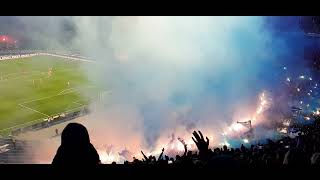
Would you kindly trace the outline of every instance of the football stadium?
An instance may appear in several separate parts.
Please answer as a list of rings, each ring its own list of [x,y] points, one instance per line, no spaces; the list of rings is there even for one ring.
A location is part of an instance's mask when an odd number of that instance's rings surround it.
[[[57,54],[44,53],[40,51],[19,51],[15,50],[7,51],[3,51],[0,58],[1,76],[1,91],[4,96],[1,96],[1,113],[0,134],[3,139],[10,137],[17,136],[28,131],[33,131],[48,127],[65,121],[71,120],[84,115],[88,113],[88,106],[91,101],[99,100],[102,89],[92,83],[86,76],[81,66],[94,66],[94,61],[83,58],[80,58],[75,55],[63,53]],[[9,151],[6,143],[2,151]]]
[[[90,98],[88,89],[97,88],[86,79],[79,65],[81,63],[89,63],[77,60],[73,60],[65,58],[46,55],[36,55],[22,58],[17,58],[1,61],[1,93],[7,95],[1,97],[1,134],[7,135],[6,134],[20,126],[31,125],[60,116],[64,113],[72,113],[80,110],[87,105]],[[88,96],[86,96],[86,91]]]
[[[0,49],[0,164],[120,164],[127,167],[135,167],[139,165],[173,167],[185,166],[230,168],[231,167],[319,167],[320,163],[320,38],[320,16],[303,16],[281,17],[276,16],[218,17],[172,17],[162,16],[152,17],[144,16],[122,17],[25,17],[7,16],[0,19]]]

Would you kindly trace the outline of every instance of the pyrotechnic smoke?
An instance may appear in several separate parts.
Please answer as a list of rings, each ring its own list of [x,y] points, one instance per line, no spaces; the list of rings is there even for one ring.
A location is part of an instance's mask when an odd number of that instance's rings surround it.
[[[93,68],[87,67],[88,76],[96,83],[113,92],[106,99],[108,105],[93,110],[91,123],[96,126],[93,131],[114,132],[106,135],[111,139],[120,136],[124,136],[138,144],[137,149],[146,149],[150,151],[159,151],[162,146],[170,142],[171,133],[189,140],[193,129],[202,129],[212,140],[212,145],[221,143],[223,128],[229,125],[239,118],[250,116],[256,111],[259,94],[264,90],[268,91],[277,90],[279,81],[279,72],[284,64],[302,57],[303,44],[292,46],[292,41],[301,41],[302,34],[295,35],[295,40],[286,34],[277,35],[268,28],[264,17],[76,17],[72,19],[76,26],[78,34],[75,42],[80,47],[82,52],[96,59],[99,65]],[[126,128],[136,129],[136,140]],[[118,144],[110,140],[102,143]],[[120,117],[125,113],[129,118]],[[118,107],[118,111],[113,111],[114,107]],[[112,116],[107,112],[112,111]],[[115,129],[114,123],[118,124]],[[126,145],[121,144],[122,148]]]
[[[88,128],[94,145],[106,156],[106,147],[112,145],[112,152],[116,154],[126,148],[136,157],[140,157],[140,149],[150,152],[159,152],[164,145],[169,149],[174,146],[183,151],[177,137],[183,138],[190,148],[194,148],[190,140],[192,131],[198,129],[210,138],[210,145],[217,145],[224,142],[223,134],[225,128],[237,121],[253,117],[256,111],[265,111],[266,109],[257,109],[260,92],[269,92],[272,99],[282,93],[281,88],[283,82],[280,77],[284,65],[295,63],[301,63],[303,54],[303,34],[295,30],[285,33],[278,31],[274,31],[265,17],[69,17],[68,20],[74,25],[75,33],[71,42],[72,48],[77,49],[84,55],[94,58],[97,62],[92,65],[85,65],[84,69],[92,82],[109,93],[104,96],[104,103],[98,102],[92,102],[91,114],[85,124]],[[287,107],[286,103],[277,101],[282,98],[275,98],[277,105]],[[174,142],[170,142],[173,134],[175,138]],[[302,65],[294,68],[304,69]]]

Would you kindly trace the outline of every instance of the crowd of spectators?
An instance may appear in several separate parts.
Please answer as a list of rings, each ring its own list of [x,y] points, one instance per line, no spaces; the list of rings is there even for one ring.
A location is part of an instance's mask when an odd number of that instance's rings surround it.
[[[305,125],[300,127],[298,135],[295,137],[285,137],[278,140],[268,140],[266,144],[252,145],[249,147],[242,146],[237,148],[231,148],[224,146],[220,148],[210,149],[209,146],[209,139],[202,134],[201,131],[194,131],[192,138],[197,147],[197,151],[192,151],[188,150],[185,144],[185,150],[183,155],[176,155],[176,157],[170,157],[165,154],[165,149],[163,148],[161,153],[158,157],[151,155],[148,157],[141,151],[144,159],[139,159],[133,158],[133,161],[125,161],[124,166],[141,165],[181,166],[206,166],[229,167],[266,167],[301,166],[305,167],[312,166],[320,166],[320,119],[318,116],[312,124]],[[53,164],[64,164],[80,162],[87,162],[85,157],[91,155],[95,158],[90,160],[90,163],[99,164],[100,160],[89,140],[89,136],[85,128],[80,125],[73,125],[75,123],[70,123],[74,128],[78,126],[83,130],[85,135],[80,137],[84,137],[86,143],[80,145],[83,149],[87,148],[87,151],[83,151],[79,154],[70,153],[78,146],[75,140],[79,138],[79,134],[82,134],[80,130],[72,132],[70,130],[70,124],[62,133],[62,144],[58,151]],[[73,144],[70,146],[65,143],[64,138]],[[62,152],[64,148],[67,153]],[[67,149],[72,146],[71,150]],[[64,154],[69,154],[66,156],[62,155]],[[67,132],[68,128],[70,132]],[[114,161],[112,164],[116,164]]]

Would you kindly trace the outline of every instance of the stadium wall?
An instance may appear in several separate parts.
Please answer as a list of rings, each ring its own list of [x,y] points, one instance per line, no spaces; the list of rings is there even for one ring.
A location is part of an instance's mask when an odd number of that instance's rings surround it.
[[[85,106],[84,105],[83,110],[76,111],[68,113],[61,113],[61,115],[59,115],[53,118],[48,119],[44,119],[42,122],[31,124],[33,125],[25,126],[20,128],[16,128],[10,129],[11,134],[15,136],[21,133],[24,133],[28,131],[41,130],[39,129],[47,128],[54,125],[58,124],[75,119],[76,118],[83,116],[89,113],[89,110],[87,106]]]
[[[0,55],[0,60],[13,60],[17,59],[30,57],[35,56],[50,56],[62,58],[74,60],[89,62],[94,62],[94,60],[91,60],[87,58],[83,57],[75,57],[71,55],[62,55],[58,53],[38,52],[40,53],[32,53],[24,54],[6,55]]]
[[[16,55],[8,55],[0,56],[0,60],[12,60],[17,59],[30,57],[40,55],[36,53],[32,54],[28,54]]]

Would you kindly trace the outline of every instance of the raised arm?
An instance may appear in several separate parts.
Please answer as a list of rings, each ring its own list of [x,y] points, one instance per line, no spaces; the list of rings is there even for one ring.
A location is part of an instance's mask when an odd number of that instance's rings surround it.
[[[187,154],[187,145],[183,139],[182,138],[178,138],[179,141],[183,144],[185,152],[184,150],[184,152],[183,156],[186,156]]]
[[[161,153],[158,158],[158,162],[161,158],[162,159],[163,154],[164,152],[164,148],[163,148]]]
[[[207,155],[208,151],[209,144],[209,140],[207,136],[206,139],[206,141],[204,138],[201,132],[201,131],[196,132],[195,130],[193,133],[194,138],[193,136],[192,138],[196,145],[199,151],[199,155],[202,156],[203,156]]]
[[[145,154],[144,154],[142,150],[141,152],[147,162],[149,160]]]

